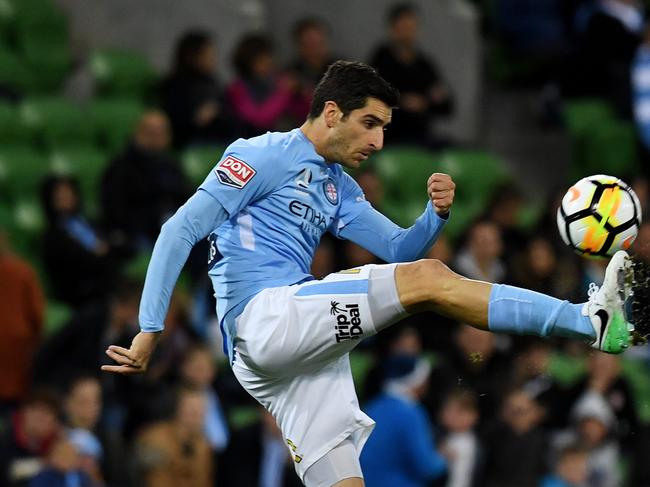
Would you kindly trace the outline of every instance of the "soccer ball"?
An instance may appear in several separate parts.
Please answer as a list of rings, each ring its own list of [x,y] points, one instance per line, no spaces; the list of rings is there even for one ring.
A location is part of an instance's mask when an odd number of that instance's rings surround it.
[[[620,249],[628,249],[637,236],[642,217],[639,199],[629,186],[618,178],[605,175],[594,175],[580,180],[566,192],[557,213],[557,222],[560,234],[564,242],[579,254],[589,257],[603,258],[612,255]]]

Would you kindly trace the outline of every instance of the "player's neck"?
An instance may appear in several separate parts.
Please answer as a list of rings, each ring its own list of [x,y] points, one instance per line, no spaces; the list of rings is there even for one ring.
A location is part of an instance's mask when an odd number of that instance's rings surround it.
[[[305,136],[312,144],[317,154],[323,157],[327,162],[331,161],[326,150],[327,144],[326,140],[327,138],[327,128],[319,118],[311,120],[309,119],[299,128]]]

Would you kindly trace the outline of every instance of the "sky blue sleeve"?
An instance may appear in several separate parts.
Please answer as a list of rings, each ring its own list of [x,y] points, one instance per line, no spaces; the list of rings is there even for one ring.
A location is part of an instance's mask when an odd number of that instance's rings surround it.
[[[437,215],[429,201],[424,212],[410,228],[404,229],[397,225],[372,207],[368,205],[352,220],[339,229],[338,236],[351,241],[363,247],[381,259],[387,262],[408,262],[424,257],[438,237],[447,220]]]
[[[239,139],[230,145],[224,152],[222,157],[200,186],[204,190],[219,201],[230,217],[237,214],[252,202],[260,198],[275,188],[284,171],[284,167],[279,167],[276,163],[277,156],[274,148],[269,147],[260,141]]]
[[[164,327],[164,322],[173,290],[180,273],[194,245],[227,220],[227,213],[223,206],[212,196],[200,188],[162,227],[154,248],[148,267],[139,310],[139,321],[141,330],[147,332],[154,332],[161,331]]]

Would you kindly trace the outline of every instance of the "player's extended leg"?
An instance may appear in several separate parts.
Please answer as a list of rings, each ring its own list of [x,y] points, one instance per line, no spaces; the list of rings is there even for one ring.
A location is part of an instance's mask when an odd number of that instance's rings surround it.
[[[613,257],[608,266],[603,286],[590,296],[589,302],[582,304],[574,304],[536,292],[512,286],[493,284],[467,279],[455,273],[438,260],[422,260],[412,263],[398,265],[395,274],[396,284],[401,303],[408,312],[430,310],[483,329],[499,332],[545,336],[561,336],[582,339],[591,343],[596,348],[609,353],[620,353],[626,349],[630,341],[631,326],[626,322],[623,309],[625,295],[622,280],[629,267],[629,257],[621,250]]]

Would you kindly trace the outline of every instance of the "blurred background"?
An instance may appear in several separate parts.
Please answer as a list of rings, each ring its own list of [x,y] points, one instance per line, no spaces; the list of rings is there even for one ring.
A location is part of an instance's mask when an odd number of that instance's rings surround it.
[[[305,119],[314,87],[329,63],[339,58],[369,62],[403,94],[384,148],[354,175],[371,203],[404,227],[410,225],[426,204],[425,179],[434,171],[450,173],[458,184],[453,216],[431,254],[468,277],[523,286],[577,302],[585,300],[589,283],[603,280],[605,262],[578,258],[561,242],[554,220],[560,197],[575,180],[593,174],[612,174],[632,185],[647,210],[650,139],[650,41],[645,2],[628,0],[435,0],[398,3],[388,1],[208,0],[0,0],[0,486],[299,486],[285,443],[273,422],[238,385],[223,354],[211,286],[206,272],[207,244],[197,245],[175,291],[163,336],[147,374],[132,379],[98,374],[108,343],[127,345],[138,330],[137,309],[148,260],[161,224],[193,193],[234,138],[297,127]],[[368,487],[387,485],[388,472],[406,480],[399,485],[650,487],[650,355],[644,346],[617,357],[596,353],[577,343],[492,335],[432,314],[422,314],[362,343],[350,356],[361,405],[379,423],[361,458]],[[349,243],[325,237],[314,258],[313,274],[319,278],[342,268],[378,262],[374,255]],[[650,224],[643,224],[632,252],[650,264]]]

